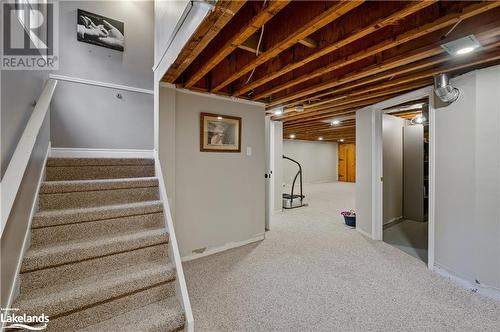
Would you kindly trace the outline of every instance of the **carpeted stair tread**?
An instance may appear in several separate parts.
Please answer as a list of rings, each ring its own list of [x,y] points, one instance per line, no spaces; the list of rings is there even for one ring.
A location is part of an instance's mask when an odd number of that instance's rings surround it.
[[[20,274],[21,280],[21,293],[39,288],[47,287],[51,285],[60,284],[83,278],[87,278],[93,275],[102,275],[114,270],[160,260],[168,261],[168,243],[161,243],[159,244],[118,253],[68,264],[60,265],[59,266],[26,272]]]
[[[47,163],[47,167],[77,166],[117,166],[154,165],[154,159],[148,158],[48,158]]]
[[[129,311],[123,314],[97,324],[89,326],[77,332],[99,332],[110,331],[133,332],[139,331],[144,332],[176,331],[183,328],[185,320],[184,312],[182,308],[175,297],[172,297]]]
[[[100,275],[95,275],[88,278],[73,281],[69,283],[56,285],[38,289],[21,294],[13,306],[16,308],[20,308],[22,313],[35,314],[44,313],[49,316],[57,316],[71,311],[83,309],[88,306],[102,302],[111,300],[164,283],[175,280],[175,270],[173,266],[165,261],[157,261],[128,267]]]
[[[163,211],[162,201],[156,200],[154,201],[147,201],[132,203],[93,207],[69,209],[56,210],[40,211],[35,214],[33,219],[32,228],[37,228],[46,227],[76,223],[93,221],[137,215],[159,212]]]
[[[98,191],[106,190],[135,188],[154,187],[158,187],[158,179],[154,177],[149,177],[147,178],[137,178],[115,179],[84,180],[54,181],[46,181],[41,185],[40,194],[68,193],[73,192]]]
[[[91,240],[73,241],[59,243],[49,246],[31,248],[26,254],[22,263],[21,272],[30,271],[94,258],[135,249],[168,242],[167,231],[161,228],[114,236],[108,236]]]

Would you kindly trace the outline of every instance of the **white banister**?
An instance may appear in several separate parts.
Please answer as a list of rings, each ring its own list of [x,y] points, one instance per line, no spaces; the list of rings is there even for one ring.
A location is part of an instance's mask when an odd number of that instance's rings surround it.
[[[43,90],[31,115],[20,139],[12,156],[1,182],[1,224],[0,237],[3,232],[20,186],[30,159],[34,147],[40,130],[50,106],[51,100],[57,84],[57,80],[49,79],[46,83]]]
[[[60,81],[64,81],[76,83],[80,84],[97,86],[102,87],[113,89],[121,90],[153,95],[155,91],[126,85],[122,85],[113,83],[92,80],[80,78],[61,75],[54,74],[50,74],[48,78],[54,79]]]
[[[186,319],[185,331],[190,332],[194,332],[194,320],[186,283],[183,271],[182,263],[175,234],[171,212],[169,205],[166,189],[159,158],[157,152],[155,155],[155,171],[159,181],[160,196],[163,203],[165,225],[169,234],[169,251],[171,259],[172,259],[176,269],[176,295],[184,310]]]

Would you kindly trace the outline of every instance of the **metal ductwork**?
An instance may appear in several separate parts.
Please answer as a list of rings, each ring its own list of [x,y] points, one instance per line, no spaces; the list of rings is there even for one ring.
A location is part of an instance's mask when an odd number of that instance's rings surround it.
[[[447,103],[451,103],[457,100],[459,96],[460,92],[457,88],[454,87],[450,84],[448,74],[440,74],[434,77],[434,87],[435,93],[440,100]]]

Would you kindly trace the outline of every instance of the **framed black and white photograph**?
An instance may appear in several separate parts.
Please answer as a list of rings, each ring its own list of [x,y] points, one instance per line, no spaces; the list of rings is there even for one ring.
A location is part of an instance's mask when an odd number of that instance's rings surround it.
[[[79,9],[77,11],[77,40],[80,41],[124,52],[124,23],[113,19]]]
[[[236,117],[232,116],[206,113],[200,113],[200,151],[205,152],[241,152],[241,117]]]

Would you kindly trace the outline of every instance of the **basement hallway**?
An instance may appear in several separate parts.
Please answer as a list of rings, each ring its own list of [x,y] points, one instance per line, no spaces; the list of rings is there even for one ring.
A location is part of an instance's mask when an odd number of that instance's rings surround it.
[[[264,241],[184,263],[186,277],[197,331],[367,331],[444,330],[497,331],[500,324],[500,303],[471,292],[428,270],[423,262],[381,241],[376,242],[366,238],[355,230],[343,226],[340,210],[354,208],[355,184],[337,182],[304,186],[308,207],[285,211],[275,216]]]

